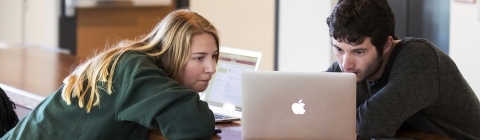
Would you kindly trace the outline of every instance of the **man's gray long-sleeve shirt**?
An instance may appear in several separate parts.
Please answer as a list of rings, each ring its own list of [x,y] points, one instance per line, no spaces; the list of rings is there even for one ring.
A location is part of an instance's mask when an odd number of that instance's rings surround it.
[[[366,139],[378,137],[393,137],[397,129],[409,129],[457,139],[480,139],[480,103],[474,92],[467,82],[463,77],[452,59],[427,40],[418,38],[404,38],[396,46],[391,54],[381,78],[374,82],[362,82],[357,84],[357,133],[362,139]],[[342,72],[336,61],[326,72]]]

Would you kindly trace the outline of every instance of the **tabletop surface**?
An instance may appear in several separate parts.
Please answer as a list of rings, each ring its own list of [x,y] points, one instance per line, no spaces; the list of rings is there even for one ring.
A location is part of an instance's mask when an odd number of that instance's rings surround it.
[[[63,80],[73,69],[76,61],[76,57],[72,55],[51,51],[35,47],[13,47],[9,48],[4,48],[0,49],[0,83],[31,93],[34,93],[46,97],[58,89],[61,85]]]

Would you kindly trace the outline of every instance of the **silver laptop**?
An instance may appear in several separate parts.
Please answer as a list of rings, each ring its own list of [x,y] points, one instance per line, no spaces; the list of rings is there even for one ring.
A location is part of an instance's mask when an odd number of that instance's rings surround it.
[[[257,70],[261,59],[262,53],[255,51],[240,49],[221,46],[220,49],[219,60],[217,64],[216,72],[210,81],[208,87],[201,95],[201,99],[205,101],[209,104],[210,109],[214,112],[216,122],[229,122],[241,119],[242,106],[241,91],[241,73],[245,71],[253,71]]]
[[[356,139],[356,78],[354,74],[350,73],[308,72],[256,71],[242,72],[242,102],[243,107],[242,116],[242,134],[244,139],[340,139],[345,140],[352,139]]]

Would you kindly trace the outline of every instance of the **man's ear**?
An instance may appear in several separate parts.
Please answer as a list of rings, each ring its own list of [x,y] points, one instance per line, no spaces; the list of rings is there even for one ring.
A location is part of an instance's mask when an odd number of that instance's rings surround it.
[[[393,45],[393,38],[392,36],[388,36],[387,39],[386,44],[385,42],[383,53],[384,55],[391,51],[391,50],[394,46]]]

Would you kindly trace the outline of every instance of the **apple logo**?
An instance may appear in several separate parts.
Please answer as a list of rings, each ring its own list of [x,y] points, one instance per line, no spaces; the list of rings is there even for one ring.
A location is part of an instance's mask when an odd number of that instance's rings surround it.
[[[294,114],[298,114],[303,115],[305,113],[305,109],[304,108],[305,104],[303,102],[302,104],[302,99],[301,99],[297,102],[299,103],[293,103],[292,106],[292,110]]]

